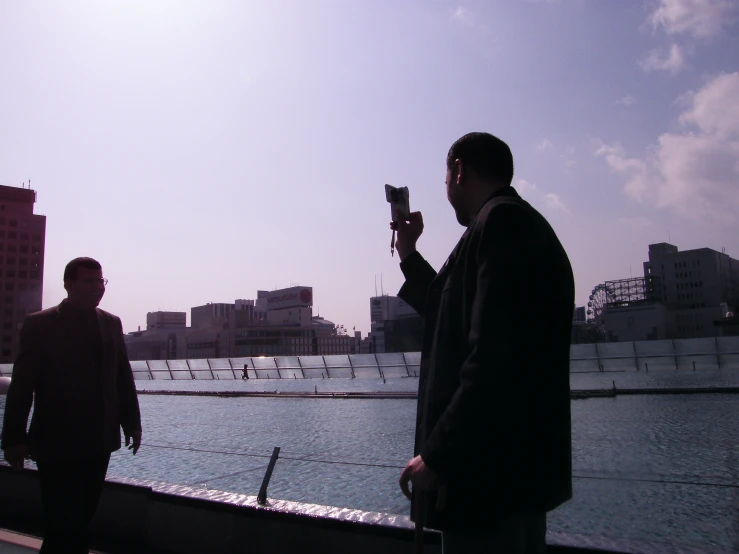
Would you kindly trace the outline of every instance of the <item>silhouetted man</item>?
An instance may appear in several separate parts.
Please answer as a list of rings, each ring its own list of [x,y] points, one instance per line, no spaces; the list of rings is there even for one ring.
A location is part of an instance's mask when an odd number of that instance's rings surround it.
[[[546,513],[571,498],[571,442],[569,382],[569,352],[574,290],[573,277],[568,257],[548,222],[512,189],[513,159],[507,144],[487,133],[471,133],[454,142],[447,156],[446,194],[460,224],[467,229],[438,274],[415,249],[423,228],[421,212],[411,213],[407,222],[398,222],[396,245],[406,280],[398,294],[425,318],[419,385],[415,454],[399,478],[402,491],[410,498],[409,481],[413,486],[412,517],[423,519],[425,526],[442,530],[444,554],[479,552],[536,553],[545,552]]]
[[[69,296],[59,305],[27,316],[21,330],[20,347],[7,396],[3,428],[2,449],[9,464],[17,469],[23,468],[25,458],[35,460],[39,471],[45,526],[42,553],[88,553],[87,529],[96,509],[103,485],[111,453],[121,447],[120,427],[124,432],[126,445],[136,454],[141,442],[141,425],[139,408],[132,372],[126,352],[120,318],[96,308],[104,294],[107,281],[98,262],[90,258],[77,258],[68,263],[64,273],[64,286]],[[33,401],[34,410],[28,435],[25,428]]]

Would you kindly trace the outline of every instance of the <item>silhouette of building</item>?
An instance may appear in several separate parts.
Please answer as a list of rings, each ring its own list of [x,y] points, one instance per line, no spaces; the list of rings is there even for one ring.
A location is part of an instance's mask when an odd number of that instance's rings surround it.
[[[370,298],[371,331],[368,338],[369,346],[368,350],[375,353],[394,352],[412,352],[421,350],[424,326],[424,321],[406,302],[395,296],[383,295]]]
[[[148,312],[146,330],[157,329],[186,328],[186,312],[178,312],[159,311],[155,312]]]
[[[126,336],[129,357],[134,360],[277,356],[291,356],[355,354],[360,352],[361,336],[350,336],[332,322],[321,317],[312,315],[312,287],[297,286],[273,291],[258,291],[256,300],[237,299],[234,303],[211,303],[191,308],[191,326],[150,327],[147,313],[147,330],[130,333]],[[156,312],[180,314],[176,322],[183,321],[184,312]]]
[[[46,216],[33,214],[33,207],[36,200],[36,192],[29,188],[23,188],[0,186],[0,292],[2,299],[0,314],[0,362],[5,363],[13,362],[18,352],[19,331],[25,315],[41,310],[42,303]]]
[[[649,260],[643,264],[645,277],[609,281],[597,288],[602,296],[602,310],[592,310],[602,315],[608,341],[622,341],[712,337],[730,325],[715,325],[714,322],[724,320],[730,307],[739,305],[739,261],[730,257],[724,252],[720,252],[707,248],[679,251],[678,247],[667,243],[649,244]]]

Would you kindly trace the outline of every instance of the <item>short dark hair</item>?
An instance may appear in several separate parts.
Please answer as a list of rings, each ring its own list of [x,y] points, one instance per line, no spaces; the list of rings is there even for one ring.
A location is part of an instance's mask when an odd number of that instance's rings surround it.
[[[488,133],[480,132],[473,132],[465,135],[458,139],[450,148],[447,158],[447,168],[451,169],[456,159],[460,159],[466,166],[474,170],[481,178],[492,181],[500,181],[507,185],[512,182],[514,169],[512,153],[508,145],[500,139]]]
[[[101,270],[102,268],[99,262],[89,257],[78,257],[69,262],[65,267],[64,276],[64,281],[74,281],[77,277],[77,269],[81,267],[94,270]]]

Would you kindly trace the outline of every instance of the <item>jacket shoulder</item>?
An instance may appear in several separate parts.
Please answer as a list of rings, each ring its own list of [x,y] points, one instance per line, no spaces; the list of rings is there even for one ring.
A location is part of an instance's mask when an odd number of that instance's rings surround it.
[[[46,320],[57,317],[60,313],[59,306],[55,306],[36,312],[27,315],[25,319],[27,320],[31,320],[35,322],[45,321]]]
[[[97,308],[97,313],[105,319],[115,322],[120,322],[120,318],[117,316],[111,313],[106,311],[99,308]]]

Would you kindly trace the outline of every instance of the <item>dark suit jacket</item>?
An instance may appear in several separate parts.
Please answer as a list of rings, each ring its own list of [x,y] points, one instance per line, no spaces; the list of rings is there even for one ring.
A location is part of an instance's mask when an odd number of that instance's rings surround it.
[[[421,362],[415,451],[448,487],[447,507],[440,512],[434,510],[435,494],[426,495],[426,525],[438,529],[471,533],[489,532],[498,521],[513,513],[550,511],[571,497],[571,438],[569,382],[569,346],[574,303],[574,281],[568,257],[548,222],[509,186],[497,191],[476,215],[438,275],[419,253],[410,254],[401,264],[406,280],[398,294],[426,319]]]
[[[28,315],[21,330],[19,355],[14,365],[11,383],[7,395],[3,427],[2,448],[24,443],[29,445],[33,460],[51,462],[66,461],[113,452],[121,447],[120,426],[128,434],[141,430],[140,412],[131,368],[127,357],[120,318],[96,308],[102,348],[97,351],[89,342],[83,345],[71,313],[74,309],[65,302],[58,306]],[[25,429],[33,400],[34,410],[28,435]]]

